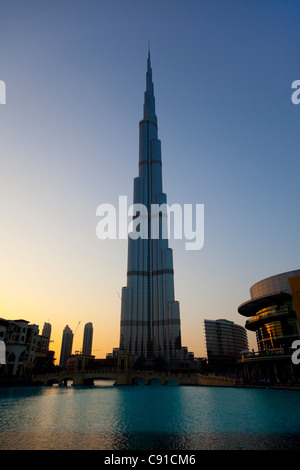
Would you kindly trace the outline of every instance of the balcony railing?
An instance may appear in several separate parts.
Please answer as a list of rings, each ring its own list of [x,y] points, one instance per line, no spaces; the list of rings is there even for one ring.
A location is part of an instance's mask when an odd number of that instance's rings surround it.
[[[279,316],[284,315],[285,316],[290,314],[292,310],[288,310],[290,309],[286,307],[279,309],[275,309],[271,311],[257,315],[254,316],[246,321],[246,327],[251,324],[269,319],[275,318]]]
[[[241,359],[238,360],[238,362],[242,362],[251,360],[252,359],[270,359],[276,357],[291,357],[294,351],[294,349],[290,348],[286,351],[281,348],[277,348],[279,349],[274,349],[267,351],[263,353],[258,351],[254,351],[243,354],[242,355]]]

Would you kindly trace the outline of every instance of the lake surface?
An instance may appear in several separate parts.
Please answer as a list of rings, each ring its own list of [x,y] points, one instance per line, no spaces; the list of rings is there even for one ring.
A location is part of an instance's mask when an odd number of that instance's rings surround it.
[[[187,386],[126,386],[116,387],[104,382],[98,382],[92,387],[13,387],[0,389],[0,449],[14,449],[87,450],[160,450],[267,449],[300,449],[300,392],[289,390],[226,388]]]

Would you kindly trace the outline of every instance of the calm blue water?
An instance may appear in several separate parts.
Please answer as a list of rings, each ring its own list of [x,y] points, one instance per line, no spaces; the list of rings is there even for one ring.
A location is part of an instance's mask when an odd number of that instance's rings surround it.
[[[156,450],[241,449],[300,449],[300,392],[286,390],[218,388],[209,387],[135,386],[116,387],[95,385],[94,387],[32,387],[0,388],[0,449],[53,449]]]

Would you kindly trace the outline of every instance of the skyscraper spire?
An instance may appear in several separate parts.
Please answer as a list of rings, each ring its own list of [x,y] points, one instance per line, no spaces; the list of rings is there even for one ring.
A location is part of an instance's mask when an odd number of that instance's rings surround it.
[[[155,112],[155,106],[154,87],[152,79],[152,72],[150,56],[150,48],[148,51],[147,65],[146,82],[146,90],[144,94],[144,120],[154,121],[157,125],[157,118]]]
[[[155,112],[155,99],[149,48],[148,53],[146,79],[146,90],[144,96],[144,110],[143,119],[139,124],[139,176],[134,179],[134,189],[133,200],[134,204],[142,204],[147,208],[148,238],[128,239],[128,258],[127,287],[122,288],[121,318],[120,349],[127,353],[131,353],[137,358],[151,359],[162,358],[169,364],[174,364],[181,352],[181,336],[179,304],[174,297],[174,278],[172,250],[168,246],[168,239],[163,237],[161,229],[158,237],[152,237],[152,231],[153,225],[158,223],[161,228],[166,219],[166,212],[159,218],[157,213],[152,213],[152,205],[166,204],[167,200],[162,188],[162,176],[161,145],[158,134],[157,118]]]

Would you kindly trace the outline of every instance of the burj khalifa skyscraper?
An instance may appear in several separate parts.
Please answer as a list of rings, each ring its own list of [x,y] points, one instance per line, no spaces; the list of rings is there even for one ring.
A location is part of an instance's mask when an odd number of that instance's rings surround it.
[[[166,363],[173,364],[181,355],[181,333],[179,303],[175,300],[174,285],[173,252],[169,246],[168,237],[162,237],[163,225],[166,221],[167,213],[153,211],[152,205],[161,205],[167,203],[166,194],[163,194],[162,177],[161,143],[158,137],[158,127],[155,106],[154,88],[152,78],[152,71],[149,51],[147,60],[146,89],[144,96],[143,118],[139,124],[139,176],[134,179],[133,204],[143,204],[147,209],[147,213],[148,235],[146,239],[141,237],[134,239],[128,236],[128,259],[127,286],[122,288],[120,342],[120,349],[125,353],[134,355],[135,359],[141,358],[147,360],[162,358]],[[159,235],[153,238],[153,223],[160,227]]]

